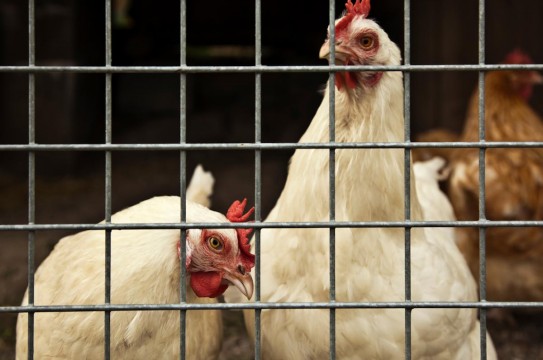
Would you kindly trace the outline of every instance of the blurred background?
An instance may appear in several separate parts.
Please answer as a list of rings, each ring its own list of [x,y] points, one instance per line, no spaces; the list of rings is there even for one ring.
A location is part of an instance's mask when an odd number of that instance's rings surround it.
[[[103,74],[41,73],[36,76],[36,142],[45,144],[100,143],[105,141],[105,78]],[[75,151],[71,152],[39,152],[36,156],[36,223],[96,223],[104,217],[104,153]],[[113,74],[113,143],[179,143],[180,82],[178,74]],[[254,74],[191,74],[187,76],[187,142],[254,142]],[[105,64],[105,9],[101,2],[65,0],[40,0],[35,3],[36,65],[101,66]],[[144,0],[113,0],[112,65],[135,66],[179,65],[179,3]],[[187,64],[192,65],[254,65],[254,2],[245,0],[233,2],[187,2]],[[478,0],[450,1],[418,0],[411,3],[412,64],[476,64],[478,60]],[[318,51],[325,37],[328,23],[328,1],[298,2],[278,0],[262,2],[262,63],[266,65],[325,65],[318,57]],[[262,75],[262,142],[296,142],[309,124],[321,100],[320,92],[328,77],[322,73]],[[461,130],[468,100],[477,82],[477,72],[414,72],[411,85],[412,137],[428,129],[443,127],[457,132]],[[151,196],[179,193],[179,153],[164,151],[113,152],[112,201],[114,212]],[[508,52],[518,47],[530,54],[536,63],[543,63],[543,48],[540,41],[543,1],[494,0],[486,5],[486,63],[500,63]],[[187,153],[188,177],[199,162],[216,177],[212,208],[224,212],[234,199],[245,197],[254,203],[254,155],[252,151],[195,151]],[[0,144],[28,144],[28,76],[0,71]],[[27,179],[28,157],[25,152],[2,152],[0,156],[0,224],[27,224]],[[22,232],[0,232],[0,305],[19,305],[27,283],[27,234]],[[0,0],[0,65],[28,65],[28,3],[18,0]],[[543,358],[543,333],[532,315],[507,327],[489,322],[489,328],[501,355],[511,359]],[[263,151],[262,156],[262,215],[269,212],[282,188],[291,151]],[[377,20],[403,50],[403,0],[377,0],[372,3],[371,17]],[[15,314],[0,314],[0,358],[13,358]],[[36,234],[36,264],[40,263],[65,231],[43,231]],[[242,359],[251,355],[249,348],[241,337],[227,340],[225,358]],[[543,113],[543,89],[536,89],[531,102],[538,113]],[[344,7],[343,1],[336,1],[338,17]],[[226,319],[236,326],[239,316]]]

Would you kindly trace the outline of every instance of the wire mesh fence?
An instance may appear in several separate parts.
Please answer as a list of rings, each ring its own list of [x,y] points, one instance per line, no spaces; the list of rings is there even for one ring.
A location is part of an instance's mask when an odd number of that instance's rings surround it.
[[[262,66],[261,1],[255,0],[255,51],[254,66],[188,66],[186,58],[186,1],[180,0],[180,54],[178,66],[112,66],[111,0],[105,0],[105,66],[37,66],[35,60],[35,0],[28,0],[28,66],[0,66],[0,72],[28,74],[28,144],[0,144],[0,151],[26,153],[28,157],[28,224],[0,224],[0,231],[22,231],[28,233],[28,306],[0,306],[0,312],[28,312],[28,358],[34,358],[34,315],[43,312],[103,311],[104,315],[104,359],[110,359],[111,313],[116,311],[151,310],[178,310],[180,314],[180,358],[185,359],[186,311],[191,310],[218,309],[255,309],[255,359],[261,359],[261,311],[267,309],[329,309],[330,343],[329,359],[335,359],[336,309],[359,309],[382,308],[405,310],[405,359],[412,359],[411,316],[413,310],[421,308],[479,308],[481,359],[486,359],[486,310],[493,308],[542,308],[543,302],[502,302],[486,301],[486,229],[496,227],[508,227],[543,226],[543,221],[499,221],[486,219],[485,202],[485,150],[492,148],[543,148],[543,142],[485,142],[485,71],[515,69],[524,70],[543,70],[543,64],[525,65],[485,65],[485,1],[479,0],[479,48],[477,65],[411,65],[411,1],[404,0],[404,65],[398,66]],[[178,229],[184,239],[187,229],[204,228],[253,228],[256,247],[255,302],[244,304],[188,304],[185,280],[181,280],[179,304],[124,305],[111,303],[111,234],[113,230],[142,229]],[[187,153],[196,150],[229,150],[250,151],[254,152],[254,176],[255,222],[230,224],[186,223],[186,203],[182,200],[179,224],[112,224],[112,153],[117,152],[162,151],[178,151],[180,156],[179,192],[182,199],[186,198],[187,172]],[[35,245],[36,232],[45,230],[102,230],[105,234],[105,297],[102,305],[34,305]],[[336,302],[335,253],[335,231],[341,228],[381,228],[405,228],[405,300],[397,302]],[[329,301],[314,303],[272,303],[261,301],[260,266],[261,259],[260,230],[269,228],[329,228],[330,245],[329,250]],[[421,302],[411,300],[411,229],[424,227],[477,227],[479,231],[479,292],[480,302]],[[347,222],[335,220],[335,158],[337,149],[404,149],[404,190],[405,196],[404,221]],[[411,221],[410,188],[411,148],[479,148],[479,186],[478,221]],[[101,224],[36,224],[36,154],[43,152],[65,152],[84,151],[103,153],[105,160],[105,222]],[[40,144],[35,142],[35,75],[42,73],[101,73],[105,78],[105,140],[103,144]],[[404,142],[349,143],[335,142],[335,74],[345,70],[386,71],[402,71],[404,76]],[[261,199],[262,187],[262,152],[267,150],[324,149],[329,150],[329,220],[321,222],[263,222]],[[411,73],[429,71],[469,71],[478,73],[479,99],[479,140],[474,142],[411,142]],[[268,73],[290,73],[329,73],[330,104],[329,143],[262,143],[262,75]],[[179,115],[179,143],[139,144],[114,144],[112,137],[112,75],[121,73],[178,74],[180,82]],[[254,143],[187,143],[187,73],[245,73],[254,74],[255,93],[254,100]],[[334,0],[329,0],[329,22],[333,25],[336,17]],[[186,269],[181,265],[181,279],[185,279]],[[334,41],[334,26],[330,26],[330,38]],[[184,264],[186,253],[182,246],[181,259]],[[331,52],[332,64],[335,54],[332,46]]]

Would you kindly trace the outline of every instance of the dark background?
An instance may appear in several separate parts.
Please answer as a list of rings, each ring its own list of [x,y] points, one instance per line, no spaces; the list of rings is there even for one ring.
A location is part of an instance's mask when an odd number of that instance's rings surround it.
[[[36,223],[95,223],[104,217],[104,154],[97,152],[39,152],[36,157]],[[101,74],[53,73],[36,75],[36,143],[103,143],[105,139],[105,76]],[[179,143],[179,74],[113,74],[113,143]],[[187,76],[187,142],[254,142],[254,74],[191,74]],[[105,65],[105,7],[96,1],[36,0],[36,65]],[[242,1],[189,1],[187,5],[187,61],[189,65],[254,65],[254,2]],[[478,57],[478,0],[452,1],[418,0],[411,3],[412,64],[476,64]],[[262,2],[262,63],[266,65],[325,65],[317,56],[328,24],[328,1],[310,2],[277,0]],[[133,0],[127,8],[128,24],[115,20],[112,33],[113,65],[179,65],[179,3]],[[262,75],[262,142],[296,142],[310,122],[321,100],[319,92],[328,78],[324,73]],[[477,81],[477,72],[415,72],[412,76],[412,136],[437,126],[460,132],[469,96]],[[155,195],[179,193],[179,152],[113,152],[113,211]],[[543,1],[494,0],[487,3],[486,28],[486,63],[499,63],[507,53],[517,47],[524,49],[539,63],[543,62],[543,50],[540,39]],[[188,176],[199,162],[217,178],[212,208],[223,212],[234,199],[245,197],[254,202],[254,155],[252,151],[197,151],[188,153]],[[0,72],[0,144],[28,144],[28,75]],[[0,224],[27,223],[27,154],[23,152],[1,152],[0,157]],[[26,287],[26,233],[4,231],[0,236],[0,305],[17,305]],[[28,45],[27,2],[19,0],[0,0],[0,65],[28,65]],[[263,151],[262,216],[270,210],[283,186],[290,151]],[[373,0],[371,14],[403,50],[403,0]],[[0,353],[10,354],[15,316],[0,313]],[[47,255],[63,232],[37,232],[36,264]],[[531,102],[539,113],[543,113],[543,90],[537,88]],[[338,16],[344,7],[343,1],[336,1]],[[539,353],[522,352],[529,357]],[[523,338],[517,342],[534,343]]]

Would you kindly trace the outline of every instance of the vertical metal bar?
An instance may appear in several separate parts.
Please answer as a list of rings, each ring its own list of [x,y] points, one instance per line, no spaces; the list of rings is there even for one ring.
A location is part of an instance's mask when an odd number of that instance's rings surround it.
[[[186,73],[180,73],[180,144],[186,144]],[[180,150],[180,192],[181,202],[180,206],[181,210],[180,219],[182,224],[186,222],[186,150]],[[180,292],[180,303],[186,303],[187,292],[186,285],[186,229],[181,229],[180,236],[181,241]],[[186,66],[186,0],[180,0],[180,66]],[[186,320],[187,314],[186,310],[180,310],[180,359],[185,359],[186,355]]]
[[[261,222],[261,150],[255,148],[255,222]],[[255,73],[255,143],[258,144],[261,142],[261,73]],[[261,45],[261,0],[255,0],[255,66],[261,65],[261,56],[262,52]],[[256,284],[255,301],[260,303],[261,289],[260,279],[261,261],[260,251],[261,251],[260,241],[261,229],[255,229],[255,253],[256,257],[255,278]],[[261,358],[261,309],[255,309],[255,359],[258,360]]]
[[[35,224],[35,151],[28,151],[28,224]],[[35,75],[29,72],[28,77],[28,144],[35,144]],[[34,286],[35,264],[35,230],[28,231],[28,305],[34,305]],[[34,25],[35,13],[34,0],[29,0],[28,7],[28,61],[29,67],[35,66],[35,23]],[[34,312],[28,312],[28,359],[33,359],[34,355]]]
[[[112,73],[106,73],[105,76],[105,134],[105,144],[111,144],[112,140],[112,91],[111,87]],[[111,151],[105,151],[105,224],[111,223],[112,204]],[[111,304],[111,230],[105,230],[105,304]],[[111,28],[111,0],[105,0],[105,8],[105,64],[106,68],[111,67],[112,61]],[[110,341],[111,333],[110,329],[111,311],[104,311],[104,359],[110,360]]]
[[[486,229],[480,226],[479,231],[479,277],[480,301],[486,301]],[[479,148],[479,221],[486,220],[485,197],[485,148]],[[485,71],[479,71],[479,81],[478,85],[479,91],[479,141],[485,142]],[[479,65],[485,64],[485,0],[479,0],[479,32],[478,36],[479,44],[478,55],[479,61]],[[486,359],[486,309],[479,308],[480,318],[480,333],[481,359]]]
[[[331,226],[329,230],[329,278],[330,282],[329,299],[331,303],[335,302],[336,297],[335,290],[335,227]],[[335,222],[335,149],[329,149],[329,221]],[[335,143],[335,74],[331,72],[329,75],[329,143]],[[329,0],[329,16],[330,48],[330,64],[335,64],[335,0]],[[336,357],[336,309],[330,309],[329,320],[329,359],[334,360]]]
[[[405,221],[411,220],[411,182],[410,149],[404,148],[404,194],[405,198],[404,205],[404,211]],[[405,226],[405,257],[404,262],[405,284],[405,302],[411,301],[411,227]],[[404,86],[404,138],[405,142],[410,142],[410,72],[403,72]],[[404,65],[410,65],[410,48],[411,44],[410,39],[410,0],[404,0]],[[412,308],[405,308],[405,359],[411,359],[411,318]]]

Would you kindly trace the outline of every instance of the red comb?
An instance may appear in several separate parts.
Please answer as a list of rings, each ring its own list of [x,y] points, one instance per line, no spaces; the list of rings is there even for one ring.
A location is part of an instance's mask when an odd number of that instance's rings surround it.
[[[336,31],[336,35],[340,33],[347,28],[350,23],[355,16],[361,16],[365,18],[369,15],[370,7],[370,0],[355,0],[354,5],[351,1],[353,0],[347,0],[345,5],[346,9],[346,13],[336,26],[335,31]]]
[[[251,233],[252,229],[237,228],[236,230],[238,238],[238,244],[240,248],[242,256],[242,260],[246,268],[250,269],[254,267],[255,261],[255,256],[250,251],[250,246],[248,237]],[[252,215],[254,211],[254,206],[250,209],[244,214],[247,199],[245,199],[241,202],[236,199],[229,208],[226,215],[227,219],[231,222],[246,222],[248,218]]]
[[[531,57],[526,53],[521,50],[521,49],[517,48],[511,52],[507,55],[504,61],[505,64],[533,64],[533,61]]]
[[[369,13],[370,9],[370,0],[355,0],[355,4],[351,3],[351,0],[347,0],[346,4],[345,5],[347,10],[347,14],[360,15],[364,16],[362,17],[367,17]]]

